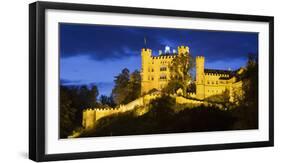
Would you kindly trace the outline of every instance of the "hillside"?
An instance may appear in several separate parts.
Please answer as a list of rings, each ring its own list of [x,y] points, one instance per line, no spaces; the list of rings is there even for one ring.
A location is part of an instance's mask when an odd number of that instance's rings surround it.
[[[142,134],[158,134],[169,133],[192,132],[231,130],[240,129],[236,122],[238,122],[239,116],[233,111],[225,111],[220,109],[216,107],[209,107],[201,105],[201,106],[190,108],[180,105],[176,105],[175,99],[169,96],[163,96],[152,101],[148,107],[149,111],[139,117],[135,112],[140,109],[146,109],[142,107],[136,108],[134,110],[123,113],[111,115],[98,120],[96,126],[92,129],[88,130],[84,130],[80,133],[80,137],[105,136],[137,135]]]

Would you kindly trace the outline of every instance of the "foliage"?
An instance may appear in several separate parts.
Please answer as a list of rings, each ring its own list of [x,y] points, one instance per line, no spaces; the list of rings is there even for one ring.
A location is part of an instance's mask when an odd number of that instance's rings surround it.
[[[98,106],[97,98],[98,94],[98,90],[96,86],[94,85],[88,87],[84,85],[85,86],[60,86],[60,136],[61,138],[65,138],[71,134],[74,129],[81,126],[82,118],[82,113],[85,108],[94,107]]]
[[[121,73],[117,76],[116,76],[114,81],[115,83],[115,85],[112,91],[112,95],[115,103],[118,105],[126,102],[126,99],[129,93],[128,87],[127,87],[129,83],[130,77],[129,71],[126,67],[125,69],[123,69]]]
[[[242,98],[237,98],[239,99],[239,103],[240,105],[236,108],[232,110],[233,114],[239,119],[236,124],[235,123],[236,127],[241,129],[245,128],[254,129],[258,128],[258,62],[257,58],[255,58],[253,54],[249,54],[246,70],[239,76],[239,79],[243,81],[242,89],[244,92],[244,97]]]
[[[157,98],[151,101],[149,108],[150,110],[147,115],[148,116],[152,119],[154,119],[163,125],[164,125],[169,122],[170,116],[171,118],[174,112],[173,110],[173,106],[175,106],[175,99],[174,99],[169,96],[165,95],[161,96],[163,97]]]
[[[151,94],[159,91],[155,88],[152,89],[147,92],[147,94]]]
[[[184,89],[183,90],[183,94],[185,97],[188,86],[191,84],[192,77],[190,72],[194,66],[195,62],[194,63],[194,59],[191,54],[187,53],[185,54],[181,54],[176,57],[173,59],[169,68],[171,72],[171,76],[170,77],[171,79],[168,84],[164,91],[166,91],[169,93],[175,93],[176,90],[180,88]]]
[[[60,95],[60,137],[62,138],[66,138],[72,131],[74,125],[75,127],[74,121],[75,123],[75,115],[77,111],[77,109],[73,107],[73,104],[68,94],[68,90],[64,88],[61,88]]]
[[[92,130],[83,132],[81,137],[98,136],[114,136],[127,135],[150,134],[173,133],[189,132],[212,131],[230,130],[234,129],[233,125],[236,121],[235,117],[232,116],[231,112],[227,111],[223,111],[218,108],[214,107],[199,106],[192,109],[187,108],[181,111],[177,112],[173,111],[178,108],[177,107],[174,99],[169,96],[164,96],[153,100],[150,104],[148,112],[141,116],[136,116],[132,111],[113,115],[105,117],[97,121],[96,127]]]
[[[253,54],[249,54],[248,60],[246,68],[246,71],[242,74],[241,78],[243,82],[243,90],[245,90],[245,102],[250,103],[257,102],[258,96],[258,62],[257,58],[255,58]]]
[[[112,95],[108,96],[104,95],[101,95],[99,99],[100,102],[103,108],[103,106],[108,106],[114,108],[116,106],[114,102],[113,97]]]
[[[89,88],[85,85],[84,85],[80,87],[78,94],[81,103],[85,105],[81,105],[84,107],[88,107],[91,108],[96,106],[97,104],[97,98],[99,93],[98,90],[97,86],[93,85]]]
[[[140,72],[136,70],[132,73],[130,74],[129,70],[126,68],[122,70],[122,72],[117,76],[116,76],[114,81],[115,83],[115,85],[112,91],[112,94],[114,101],[117,105],[121,104],[125,104],[130,102],[134,100],[139,97],[140,97],[141,83],[141,79]]]
[[[196,92],[196,86],[195,82],[191,82],[187,87],[187,92]]]
[[[130,102],[138,98],[139,96],[140,98],[141,92],[141,76],[139,71],[137,70],[135,70],[135,71],[131,73],[129,83],[128,85],[129,93],[127,97],[127,101]]]
[[[226,107],[228,107],[230,105],[229,102],[230,97],[229,94],[229,90],[227,89],[220,94],[214,95],[207,98],[204,100],[206,101],[218,103],[224,105]]]
[[[183,87],[182,83],[177,80],[170,80],[166,86],[164,87],[162,91],[168,94],[172,94],[176,93],[177,90],[181,88],[183,89]]]

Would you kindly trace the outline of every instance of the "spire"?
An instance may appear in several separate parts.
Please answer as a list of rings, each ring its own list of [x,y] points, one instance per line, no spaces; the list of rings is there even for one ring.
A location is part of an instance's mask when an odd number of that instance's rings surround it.
[[[147,47],[147,41],[145,35],[144,37],[144,45],[146,49]]]

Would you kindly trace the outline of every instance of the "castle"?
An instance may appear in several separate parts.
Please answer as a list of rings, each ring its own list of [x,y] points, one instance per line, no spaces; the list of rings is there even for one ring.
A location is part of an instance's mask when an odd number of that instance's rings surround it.
[[[174,49],[171,54],[169,48],[166,49],[164,54],[160,53],[160,56],[152,56],[152,50],[144,47],[141,51],[142,62],[141,75],[141,90],[142,96],[129,103],[125,105],[121,105],[115,108],[90,108],[83,110],[82,125],[85,129],[92,129],[95,125],[98,120],[102,118],[110,115],[117,114],[129,111],[135,110],[137,116],[144,114],[148,109],[134,110],[138,106],[144,106],[150,103],[150,101],[160,96],[160,94],[156,92],[154,93],[149,93],[149,91],[155,89],[159,91],[165,87],[171,79],[171,75],[170,66],[174,58],[180,55],[189,55],[189,47],[185,46],[179,46],[177,52]],[[239,74],[243,73],[244,68],[234,71],[225,70],[205,69],[205,58],[202,56],[196,56],[196,79],[195,83],[196,87],[196,93],[190,92],[188,95],[192,98],[187,98],[182,96],[174,95],[177,104],[187,104],[197,106],[211,104],[207,101],[203,101],[203,100],[213,96],[219,95],[225,92],[228,92],[230,102],[235,102],[235,96],[243,97],[242,85],[242,81],[238,79]],[[224,107],[220,104],[214,104],[220,108]]]
[[[143,48],[141,52],[142,63],[141,74],[141,93],[144,94],[148,92],[153,89],[161,90],[163,88],[168,84],[168,82],[171,78],[171,72],[169,68],[173,59],[179,55],[188,55],[189,53],[189,48],[186,46],[179,46],[178,49],[178,53],[176,53],[175,49],[171,54],[168,47],[167,46],[164,55],[160,52],[159,56],[152,56],[152,50],[147,48]]]
[[[242,68],[235,71],[225,70],[205,69],[205,58],[202,56],[196,56],[196,82],[195,80],[196,87],[196,93],[189,93],[191,97],[196,99],[203,100],[209,97],[221,94],[227,91],[229,94],[229,101],[233,102],[236,94],[242,95],[242,81],[237,81],[237,75],[241,74],[245,70]],[[141,74],[141,93],[144,94],[154,89],[159,90],[163,89],[168,83],[171,79],[171,75],[170,66],[173,59],[180,55],[190,55],[189,48],[188,46],[178,46],[177,53],[174,49],[172,54],[169,50],[165,50],[165,54],[160,53],[159,56],[152,56],[152,50],[147,48],[143,48],[141,52],[142,63]]]

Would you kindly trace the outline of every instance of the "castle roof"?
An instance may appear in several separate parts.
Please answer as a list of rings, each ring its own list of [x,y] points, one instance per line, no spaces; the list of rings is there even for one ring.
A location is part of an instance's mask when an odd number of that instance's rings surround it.
[[[208,73],[219,74],[225,74],[229,75],[233,74],[233,71],[225,70],[211,69],[204,69],[204,73]]]
[[[218,79],[224,80],[228,80],[235,76],[237,77],[238,75],[239,77],[238,73],[241,69],[241,68],[233,71],[229,70],[225,70],[211,69],[204,69],[204,73],[217,74],[228,75],[226,76],[220,76],[220,78]]]
[[[174,56],[178,54],[176,53],[163,53],[159,55],[157,56]]]
[[[157,56],[152,56],[153,59],[160,59],[173,58],[177,56],[177,54],[175,53],[164,53],[166,54],[162,54]]]
[[[218,79],[222,80],[228,80],[232,78],[233,76],[232,75],[227,77],[222,76]]]

